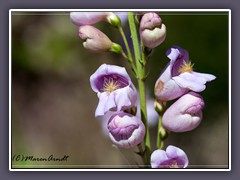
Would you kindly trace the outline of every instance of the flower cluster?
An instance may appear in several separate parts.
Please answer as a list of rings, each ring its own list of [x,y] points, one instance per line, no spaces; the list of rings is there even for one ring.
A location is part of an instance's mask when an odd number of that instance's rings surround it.
[[[179,46],[174,46],[169,49],[166,54],[170,61],[163,70],[156,82],[154,92],[156,98],[155,102],[146,100],[145,84],[144,83],[147,76],[146,71],[147,58],[149,58],[149,52],[164,42],[167,30],[160,17],[157,13],[151,12],[140,14],[137,18],[133,19],[133,13],[129,12],[128,19],[135,56],[134,60],[129,47],[127,39],[122,28],[121,23],[126,21],[127,13],[123,12],[72,12],[70,15],[71,21],[78,26],[79,37],[84,41],[83,44],[85,48],[94,52],[103,52],[110,51],[121,55],[129,62],[134,73],[138,81],[138,92],[125,68],[116,65],[102,64],[90,77],[90,84],[93,91],[97,94],[99,101],[95,113],[95,117],[99,117],[108,123],[103,123],[104,129],[107,129],[107,133],[114,144],[120,148],[133,148],[140,144],[139,152],[145,164],[149,165],[153,168],[186,168],[189,162],[186,153],[179,148],[171,145],[166,148],[166,151],[163,150],[163,141],[167,136],[167,132],[184,132],[193,130],[199,125],[203,117],[202,110],[205,105],[203,98],[199,93],[206,89],[206,82],[210,82],[216,78],[214,75],[203,73],[193,71],[193,65],[189,60],[188,52]],[[118,29],[123,39],[127,53],[123,52],[123,48],[118,44],[110,40],[107,35],[92,25],[101,21],[106,21],[113,26]],[[148,125],[153,124],[154,119],[159,116],[157,143],[157,149],[151,153],[151,149]],[[177,99],[170,107],[167,107],[167,102]],[[139,31],[136,31],[135,23],[139,23]],[[140,147],[144,139],[144,150]],[[156,110],[153,112],[153,103]],[[150,101],[152,106],[147,106]],[[137,106],[141,107],[136,111]],[[137,38],[140,37],[140,42]]]
[[[169,101],[178,98],[163,114],[162,119],[162,127],[171,132],[183,132],[190,131],[194,129],[199,125],[201,121],[203,116],[202,111],[205,105],[204,101],[201,95],[196,92],[202,92],[206,87],[205,83],[211,81],[217,78],[213,75],[204,73],[194,72],[193,69],[193,64],[189,60],[188,52],[180,47],[178,46],[174,46],[168,50],[166,54],[170,61],[163,70],[155,85],[155,96],[157,101],[161,104],[165,104]],[[184,168],[187,166],[188,162],[186,155],[183,151],[178,148],[170,146],[166,150],[166,152],[162,150],[155,150],[151,157],[151,163],[153,168],[175,167]]]

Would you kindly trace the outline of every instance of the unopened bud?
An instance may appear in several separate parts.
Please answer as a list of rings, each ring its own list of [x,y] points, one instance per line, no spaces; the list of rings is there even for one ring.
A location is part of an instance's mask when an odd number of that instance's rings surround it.
[[[122,48],[119,44],[113,43],[112,44],[112,45],[110,49],[108,50],[111,52],[118,54],[122,54],[123,50],[122,52]]]
[[[107,21],[113,26],[117,28],[121,27],[121,20],[116,14],[112,13],[110,13],[107,17]]]
[[[159,132],[160,135],[160,138],[163,140],[167,138],[168,134],[165,128],[161,126],[159,129],[160,134]]]
[[[102,52],[107,51],[111,48],[113,44],[111,40],[102,32],[96,28],[92,26],[89,25],[79,26],[79,37],[84,40],[83,45],[86,49],[96,52]]]
[[[166,106],[166,103],[164,102],[160,102],[162,101],[155,100],[154,105],[155,110],[160,114],[161,113],[164,111],[164,106]]]
[[[140,23],[140,35],[144,45],[149,48],[154,48],[161,44],[165,39],[166,35],[166,27],[162,22],[161,18],[155,13],[147,13],[143,15],[143,16]]]

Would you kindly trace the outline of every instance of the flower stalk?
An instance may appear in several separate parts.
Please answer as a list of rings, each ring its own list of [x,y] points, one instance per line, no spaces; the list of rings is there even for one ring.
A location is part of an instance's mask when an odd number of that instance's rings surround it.
[[[118,28],[124,42],[125,48],[126,46],[127,54],[129,56],[125,56],[123,55],[126,60],[130,63],[135,74],[137,73],[137,70],[133,60],[132,54],[130,48],[125,34],[121,26]]]
[[[145,126],[146,132],[144,140],[145,148],[145,155],[146,161],[145,165],[149,165],[150,163],[150,154],[151,150],[150,137],[149,131],[147,118],[146,103],[146,98],[145,79],[146,73],[144,64],[145,58],[142,58],[139,49],[139,43],[136,28],[134,20],[134,16],[132,12],[129,12],[128,17],[131,34],[132,39],[136,63],[137,72],[138,84],[140,101],[141,117],[141,119]]]

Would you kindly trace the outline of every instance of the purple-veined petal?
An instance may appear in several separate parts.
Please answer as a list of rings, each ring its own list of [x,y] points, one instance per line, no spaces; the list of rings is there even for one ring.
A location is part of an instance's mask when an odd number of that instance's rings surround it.
[[[169,145],[166,150],[166,153],[169,159],[174,159],[177,163],[177,165],[181,168],[185,168],[188,164],[188,158],[185,152],[179,148],[175,147],[176,146]]]
[[[188,159],[188,158],[185,152],[179,148],[171,145],[169,145],[166,150],[167,151],[161,150],[159,149],[154,151],[151,156],[151,167],[154,168],[185,168],[187,167],[189,162]]]
[[[141,120],[137,117],[127,113],[121,112],[114,114],[110,119],[108,123],[109,135],[110,138],[114,144],[121,148],[132,148],[139,144],[144,138],[145,132],[145,128]]]
[[[121,111],[132,108],[136,105],[137,93],[137,91],[125,69],[125,68],[117,66],[112,65],[102,64],[90,78],[90,83],[92,88],[97,94],[99,98],[99,103],[96,110],[95,114],[96,118],[97,116],[101,116],[105,114],[109,111]]]

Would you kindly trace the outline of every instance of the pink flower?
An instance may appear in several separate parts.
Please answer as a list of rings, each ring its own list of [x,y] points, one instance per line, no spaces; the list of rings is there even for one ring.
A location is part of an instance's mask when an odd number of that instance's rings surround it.
[[[109,136],[113,143],[117,145],[118,147],[123,148],[132,148],[134,147],[143,141],[145,134],[145,129],[144,125],[141,120],[137,117],[127,113],[121,112],[119,112],[111,117],[108,123]]]
[[[99,99],[99,103],[96,110],[95,115],[96,117],[99,116],[105,115],[108,111],[122,111],[128,109],[135,106],[137,98],[137,91],[128,74],[127,73],[125,68],[113,65],[102,64],[90,78],[90,83],[93,90],[93,91],[97,93]]]
[[[175,132],[183,132],[190,131],[196,128],[200,123],[202,119],[202,110],[204,107],[204,102],[202,98],[199,94],[193,92],[189,92],[180,98],[167,109],[163,115],[162,120],[163,127],[170,131]]]
[[[162,101],[167,101],[172,100],[181,96],[189,91],[189,90],[197,92],[201,92],[206,89],[205,83],[213,80],[216,78],[214,75],[203,73],[194,72],[192,67],[194,66],[189,61],[188,52],[185,50],[177,46],[174,46],[171,48],[166,52],[167,56],[170,60],[168,64],[163,70],[155,85],[155,95],[157,100],[164,102]]]
[[[161,150],[159,149],[154,151],[151,156],[151,167],[154,168],[185,168],[187,167],[189,162],[186,153],[182,150],[181,149],[171,145],[169,145],[166,150],[167,151]]]

